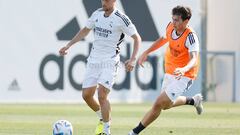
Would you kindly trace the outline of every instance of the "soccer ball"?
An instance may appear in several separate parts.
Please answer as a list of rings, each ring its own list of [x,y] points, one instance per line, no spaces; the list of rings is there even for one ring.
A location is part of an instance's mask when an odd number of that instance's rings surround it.
[[[53,125],[53,135],[73,135],[73,129],[72,125],[69,121],[65,120],[60,120],[56,121]]]

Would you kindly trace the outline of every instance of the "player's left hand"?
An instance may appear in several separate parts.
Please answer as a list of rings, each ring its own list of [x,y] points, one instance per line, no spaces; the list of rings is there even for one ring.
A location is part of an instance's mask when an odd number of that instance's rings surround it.
[[[178,80],[181,79],[181,78],[185,73],[186,72],[184,68],[176,68],[173,74],[174,74],[176,79]]]
[[[135,59],[130,59],[126,61],[125,64],[125,68],[127,72],[128,72],[132,71],[135,65]]]

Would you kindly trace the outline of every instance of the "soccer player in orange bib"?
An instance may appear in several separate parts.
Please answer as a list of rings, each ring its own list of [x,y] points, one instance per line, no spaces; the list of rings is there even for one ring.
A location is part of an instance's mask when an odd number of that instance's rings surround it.
[[[169,109],[173,107],[184,105],[191,105],[195,107],[199,115],[203,112],[202,99],[202,94],[197,94],[191,97],[180,96],[189,89],[196,78],[198,73],[199,61],[199,43],[198,38],[196,34],[191,27],[188,26],[188,23],[191,17],[192,13],[190,8],[182,6],[177,6],[172,9],[172,22],[169,23],[166,29],[166,36],[161,36],[158,40],[154,42],[152,46],[148,49],[139,57],[138,64],[142,66],[145,61],[146,61],[148,54],[156,50],[168,42],[169,44],[166,51],[165,56],[165,74],[162,86],[162,90],[160,95],[156,100],[152,107],[146,114],[140,122],[138,126],[131,130],[128,135],[137,135],[156,119],[157,119],[163,109],[164,110]]]

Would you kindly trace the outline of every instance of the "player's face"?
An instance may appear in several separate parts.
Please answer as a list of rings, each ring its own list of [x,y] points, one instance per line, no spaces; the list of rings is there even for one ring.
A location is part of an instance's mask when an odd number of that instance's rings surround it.
[[[177,15],[173,15],[172,18],[172,22],[175,29],[175,30],[179,31],[177,30],[182,30],[186,28],[188,21],[188,20],[183,21],[181,17],[182,16]]]
[[[114,5],[116,0],[101,0],[102,4],[102,7],[104,11],[108,11],[112,9],[113,9]]]

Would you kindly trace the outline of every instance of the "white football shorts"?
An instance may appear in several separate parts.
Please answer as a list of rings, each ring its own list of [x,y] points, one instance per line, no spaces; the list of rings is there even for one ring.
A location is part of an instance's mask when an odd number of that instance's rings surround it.
[[[166,92],[167,96],[171,99],[170,100],[174,102],[174,101],[191,87],[193,83],[193,80],[190,78],[183,76],[179,80],[175,78],[175,75],[167,74],[166,75],[165,73],[164,78],[162,85],[162,90]]]
[[[99,62],[98,63],[94,62],[88,62],[87,64],[86,71],[84,77],[82,88],[87,88],[91,87],[96,86],[99,84],[103,85],[103,86],[109,90],[111,90],[116,78],[118,72],[120,61],[110,60],[107,61]]]

